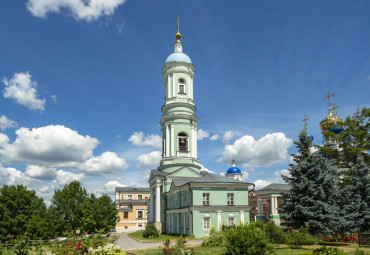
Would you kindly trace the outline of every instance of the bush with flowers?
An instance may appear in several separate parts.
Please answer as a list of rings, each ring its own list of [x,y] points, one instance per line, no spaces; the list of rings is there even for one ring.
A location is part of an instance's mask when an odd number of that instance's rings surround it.
[[[89,235],[87,233],[81,237],[79,236],[73,238],[69,238],[59,242],[51,243],[48,247],[49,252],[50,255],[54,254],[71,255],[71,254],[78,255],[91,253],[92,254],[97,254],[101,255],[110,254],[121,254],[121,255],[125,254],[117,245],[113,244],[116,239],[104,237],[101,234]]]
[[[327,236],[322,236],[321,241],[324,242],[331,242],[352,243],[358,242],[358,234],[343,235],[337,234],[339,235]]]
[[[181,235],[174,245],[171,245],[171,241],[168,238],[163,242],[165,247],[162,250],[162,255],[193,255],[194,253],[194,252],[193,248],[186,248],[185,246],[186,242],[185,237],[184,239]]]

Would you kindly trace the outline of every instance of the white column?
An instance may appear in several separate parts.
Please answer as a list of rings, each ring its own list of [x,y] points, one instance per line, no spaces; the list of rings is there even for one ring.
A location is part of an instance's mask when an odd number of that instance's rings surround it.
[[[171,97],[170,90],[170,84],[171,86],[170,79],[170,74],[168,74],[167,78],[168,76],[167,83],[167,98],[170,98]]]
[[[183,213],[183,233],[185,236],[186,232],[186,220],[185,213]]]
[[[193,97],[193,78],[191,78],[190,81],[191,84],[190,87],[191,85],[190,90],[191,90],[190,95],[192,100],[194,100]]]
[[[155,208],[156,206],[155,211],[156,209],[155,218],[155,222],[161,222],[160,207],[160,186],[158,183],[156,186],[156,195]]]
[[[174,128],[174,124],[171,124],[171,130],[170,134],[171,138],[171,156],[175,156],[175,143]]]
[[[217,230],[220,231],[221,229],[221,212],[223,211],[217,211],[217,223],[218,221]]]
[[[197,128],[198,127],[194,126],[194,155],[196,159],[197,157]]]
[[[189,98],[190,98],[190,93],[191,83],[190,82],[191,78],[189,76],[186,86],[186,97]]]
[[[271,202],[270,206],[271,210],[271,214],[275,214],[275,203],[274,196],[271,196],[270,199],[270,204]]]
[[[194,143],[195,145],[194,140],[194,126],[191,126],[191,157],[195,157],[194,150]]]
[[[154,193],[152,188],[150,188],[150,207],[149,211],[150,215],[150,222],[154,222]]]
[[[244,217],[244,212],[245,214],[244,210],[241,210],[240,213],[240,221],[243,225],[245,220]]]
[[[167,125],[165,126],[166,130],[166,136],[165,143],[166,141],[165,147],[166,145],[165,153],[165,157],[169,157],[170,151],[170,139],[169,126]]]
[[[175,76],[173,72],[172,76],[173,80],[172,78],[172,97],[175,97],[175,83],[176,85],[175,80]]]
[[[278,214],[278,205],[277,196],[274,197],[275,203],[274,201],[275,207],[275,214]]]
[[[262,214],[263,212],[263,205],[262,198],[258,198],[258,214]]]

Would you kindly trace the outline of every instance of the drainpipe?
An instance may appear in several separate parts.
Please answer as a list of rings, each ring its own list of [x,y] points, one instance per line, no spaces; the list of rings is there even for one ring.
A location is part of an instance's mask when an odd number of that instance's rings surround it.
[[[191,210],[190,209],[191,206],[193,206],[193,193],[190,186],[190,183],[188,183],[189,191],[190,189],[191,197],[190,195],[191,202],[188,206],[188,210],[190,215],[190,223],[189,225],[190,229],[189,233],[190,231],[190,235],[193,235],[193,214]]]

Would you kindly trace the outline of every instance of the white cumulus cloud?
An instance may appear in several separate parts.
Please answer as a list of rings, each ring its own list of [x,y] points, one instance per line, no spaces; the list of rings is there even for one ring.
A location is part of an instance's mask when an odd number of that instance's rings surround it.
[[[219,135],[217,134],[215,134],[211,136],[210,139],[212,141],[218,140],[219,139]]]
[[[65,185],[75,180],[80,181],[84,176],[84,174],[83,173],[77,174],[70,172],[62,170],[58,170],[55,175],[55,179],[54,183],[55,183],[60,187]]]
[[[70,11],[74,18],[78,20],[85,20],[90,21],[97,20],[101,16],[105,15],[106,16],[112,15],[117,7],[125,2],[125,0],[29,0],[27,3],[27,9],[35,16],[40,18],[44,18],[50,13],[58,13],[64,10]]]
[[[6,134],[0,133],[0,148],[6,146],[4,145],[8,144],[9,140],[8,136]]]
[[[32,165],[28,165],[26,168],[25,174],[30,177],[42,180],[50,180],[55,178],[55,174],[56,170],[55,168],[51,168],[40,166]]]
[[[270,184],[271,184],[271,182],[262,180],[257,180],[254,182],[255,186],[255,190],[259,190],[265,187]]]
[[[226,131],[222,139],[223,142],[226,143],[230,141],[235,135],[236,134],[232,131]]]
[[[208,138],[210,136],[208,132],[204,130],[200,129],[198,130],[197,131],[197,140],[203,140],[204,138]]]
[[[217,173],[215,172],[211,170],[210,170],[204,166],[205,165],[200,164],[201,168],[200,171],[205,171],[211,173]]]
[[[150,134],[144,135],[143,132],[134,132],[133,136],[132,134],[128,141],[130,141],[131,142],[133,146],[140,147],[148,146],[150,147],[157,148],[161,148],[162,146],[162,141],[161,137],[155,134]]]
[[[5,145],[0,151],[4,163],[19,163],[24,162],[35,165],[53,167],[72,167],[82,163],[88,158],[92,157],[94,148],[95,149],[99,142],[98,140],[87,135],[83,136],[76,131],[60,125],[51,125],[43,127],[30,129],[22,127],[16,131],[17,137],[13,143]]]
[[[283,183],[285,183],[283,179],[281,177],[282,175],[286,176],[291,177],[290,172],[290,171],[286,169],[281,169],[283,170],[275,171],[274,174],[275,177],[274,182]]]
[[[139,156],[137,158],[139,162],[137,165],[137,168],[154,168],[158,166],[160,162],[161,158],[161,152],[157,151],[154,151],[147,154],[143,154]]]
[[[38,98],[37,89],[36,91],[37,86],[36,82],[31,80],[31,75],[27,72],[25,73],[15,73],[12,79],[9,80],[6,78],[3,79],[3,83],[5,84],[5,88],[3,94],[4,98],[11,98],[16,100],[16,102],[32,110],[41,110],[41,111],[45,110],[45,106],[46,100],[45,98],[42,99]]]
[[[14,168],[8,167],[3,167],[0,163],[0,186],[5,185],[13,185],[22,184],[26,186],[31,186],[41,181],[37,180],[27,176],[22,172]]]
[[[93,157],[89,159],[83,164],[78,167],[83,170],[88,174],[91,175],[100,175],[117,172],[118,171],[127,169],[128,165],[128,164],[125,159],[121,158],[118,157],[116,153],[112,152],[105,152],[100,155],[96,157]]]
[[[7,118],[6,116],[2,115],[0,118],[0,128],[2,131],[9,128],[14,128],[18,125],[17,124],[16,122],[12,120]]]
[[[293,144],[292,140],[286,137],[284,133],[279,132],[277,133],[267,134],[263,137],[256,141],[253,136],[246,135],[235,141],[234,144],[226,145],[222,157],[217,160],[220,162],[230,162],[232,159],[234,153],[237,157],[238,163],[243,165],[243,167],[256,167],[267,166],[279,163],[283,161],[288,158],[288,154],[287,149]]]

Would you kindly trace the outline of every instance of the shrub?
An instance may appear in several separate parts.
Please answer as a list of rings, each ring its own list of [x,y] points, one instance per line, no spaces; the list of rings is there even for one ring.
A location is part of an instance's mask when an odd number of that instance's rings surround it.
[[[308,233],[308,227],[302,227],[298,230],[295,230],[290,228],[288,231],[288,240],[287,242],[289,247],[294,249],[295,248],[299,248],[303,245],[310,245],[317,244],[318,242],[318,238]]]
[[[343,255],[345,254],[341,249],[340,251],[337,247],[333,248],[328,248],[324,246],[323,247],[317,248],[312,251],[311,255]]]
[[[237,254],[255,255],[274,254],[276,253],[274,247],[270,244],[268,239],[263,231],[255,226],[252,222],[251,224],[241,224],[234,228],[229,229],[225,231],[225,243],[228,254],[239,255]]]
[[[287,243],[288,239],[288,238],[287,234],[283,231],[281,227],[277,226],[274,222],[268,222],[263,225],[263,230],[269,239],[271,243],[279,244],[283,244]]]
[[[215,226],[212,226],[208,237],[203,241],[202,246],[207,247],[219,246],[223,246],[225,245],[224,240],[225,240],[224,231],[219,231],[219,232],[215,230]]]
[[[354,255],[365,255],[365,251],[363,250],[359,250],[358,246],[354,253]]]
[[[160,234],[158,230],[154,224],[152,223],[148,224],[147,224],[145,229],[142,235],[145,238],[149,238],[153,237],[151,238],[159,237]]]
[[[191,248],[186,248],[185,246],[186,242],[182,235],[181,235],[177,241],[176,244],[171,247],[171,243],[169,239],[167,238],[164,242],[164,246],[165,246],[162,250],[162,254],[165,255],[193,255],[194,253],[193,249]]]

